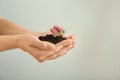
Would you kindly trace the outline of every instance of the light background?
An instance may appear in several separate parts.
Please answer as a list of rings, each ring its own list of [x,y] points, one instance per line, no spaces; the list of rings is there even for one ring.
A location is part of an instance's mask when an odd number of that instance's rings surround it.
[[[25,27],[35,31],[48,31],[52,26],[56,24],[64,27],[67,31],[67,35],[74,34],[74,32],[77,36],[77,46],[66,55],[56,60],[51,61],[43,63],[40,63],[33,58],[32,56],[27,53],[26,53],[19,49],[6,51],[4,52],[0,52],[0,80],[120,80],[120,0],[0,0],[0,16],[2,16],[19,24]]]

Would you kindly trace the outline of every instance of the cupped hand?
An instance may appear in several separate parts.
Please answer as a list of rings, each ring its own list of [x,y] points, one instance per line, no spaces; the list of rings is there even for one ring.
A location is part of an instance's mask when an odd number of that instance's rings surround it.
[[[67,38],[67,39],[61,42],[56,44],[57,48],[55,51],[55,53],[51,55],[44,59],[44,61],[49,60],[55,59],[60,57],[64,55],[70,50],[75,47],[76,43],[76,35],[74,34],[68,37]]]
[[[53,44],[49,42],[44,41],[40,41],[38,38],[38,36],[31,34],[20,34],[18,38],[18,43],[16,44],[18,48],[19,48],[29,53],[30,54],[40,62],[43,62],[48,60],[55,59],[64,55],[71,49],[75,46],[75,35],[70,35],[72,36],[67,37],[67,39],[56,44]],[[42,34],[41,35],[42,37]]]
[[[55,45],[56,47],[56,48],[53,54],[52,54],[48,56],[43,58],[43,60],[41,60],[42,62],[54,59],[58,58],[64,55],[70,50],[75,47],[76,43],[76,35],[74,34],[65,38],[67,39],[65,40],[60,42]]]
[[[40,61],[40,63],[42,58],[50,55],[53,54],[54,51],[56,46],[53,44],[45,41],[41,41],[38,39],[39,38],[32,34],[20,34],[19,36],[18,34],[18,39],[16,44],[18,48],[19,48],[29,53],[39,61]]]

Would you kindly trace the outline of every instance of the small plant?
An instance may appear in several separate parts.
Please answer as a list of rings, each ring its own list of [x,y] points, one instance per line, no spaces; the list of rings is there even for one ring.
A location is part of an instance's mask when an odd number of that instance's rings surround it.
[[[56,25],[51,29],[49,30],[53,33],[51,34],[49,34],[45,36],[41,36],[38,38],[42,41],[46,41],[56,44],[66,39],[64,38],[63,37],[64,32],[65,34],[65,30],[61,27]]]
[[[65,31],[62,27],[56,25],[51,29],[50,30],[53,34],[55,36],[64,36],[62,35],[66,32]]]

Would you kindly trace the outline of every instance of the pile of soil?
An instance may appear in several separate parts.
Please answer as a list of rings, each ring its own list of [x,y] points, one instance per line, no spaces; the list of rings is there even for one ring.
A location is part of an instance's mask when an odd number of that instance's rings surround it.
[[[51,35],[47,35],[45,36],[41,36],[38,38],[42,41],[46,41],[50,42],[54,44],[56,44],[66,39],[61,36],[55,36]]]
[[[47,35],[45,36],[41,36],[38,38],[42,41],[46,41],[56,44],[66,39],[61,36],[55,36],[51,35]]]

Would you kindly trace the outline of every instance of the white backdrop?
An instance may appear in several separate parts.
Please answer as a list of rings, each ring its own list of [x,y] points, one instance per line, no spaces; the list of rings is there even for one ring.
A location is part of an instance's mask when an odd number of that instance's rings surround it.
[[[19,24],[25,27],[35,31],[48,31],[52,26],[56,24],[62,26],[66,29],[67,33],[67,35],[74,34],[74,32],[77,36],[77,43],[76,47],[72,50],[68,52],[68,54],[56,60],[51,61],[43,63],[40,63],[33,58],[32,56],[27,53],[26,53],[19,49],[0,52],[0,80],[120,80],[120,0],[0,0],[0,16],[2,16]]]

